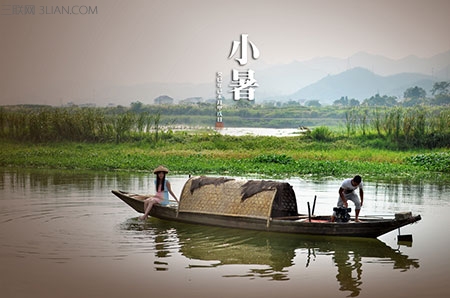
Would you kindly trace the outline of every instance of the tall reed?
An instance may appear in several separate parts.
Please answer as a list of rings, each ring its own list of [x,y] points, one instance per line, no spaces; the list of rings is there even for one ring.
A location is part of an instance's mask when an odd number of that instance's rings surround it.
[[[89,107],[84,108],[74,107],[65,108],[37,107],[32,108],[24,107],[6,108],[2,107],[0,110],[0,137],[10,139],[35,142],[67,141],[86,142],[110,142],[114,141],[117,143],[134,139],[143,139],[155,129],[157,134],[160,129],[160,115],[150,115],[147,113],[137,115],[127,110]]]
[[[23,141],[40,142],[66,141],[87,142],[113,142],[118,143],[130,141],[148,141],[155,144],[165,137],[161,126],[174,124],[170,117],[176,118],[175,111],[182,114],[184,110],[180,107],[155,109],[157,108],[135,110],[123,107],[107,108],[83,107],[14,106],[16,107],[0,107],[0,138]],[[361,136],[368,139],[378,138],[380,144],[385,144],[390,147],[405,148],[425,147],[423,148],[450,147],[450,108],[445,106],[436,107],[428,106],[417,106],[413,107],[353,107],[349,109],[335,109],[331,114],[329,108],[318,109],[314,110],[315,117],[323,116],[322,123],[328,119],[325,114],[345,122],[345,134],[347,138]],[[257,123],[270,123],[272,118],[265,119],[267,115],[273,115],[277,111],[254,107],[255,111],[250,111],[255,121],[262,120]],[[190,109],[188,113],[196,113],[202,117],[206,117],[200,106],[195,109]],[[335,133],[326,137],[326,141],[333,141],[342,137]],[[301,121],[301,118],[285,118],[287,122]],[[324,132],[325,125],[321,124],[318,132]],[[299,107],[297,111],[303,111],[304,107]],[[182,121],[183,117],[177,117],[177,121]],[[295,115],[294,109],[289,116]],[[209,105],[205,110],[210,111]]]

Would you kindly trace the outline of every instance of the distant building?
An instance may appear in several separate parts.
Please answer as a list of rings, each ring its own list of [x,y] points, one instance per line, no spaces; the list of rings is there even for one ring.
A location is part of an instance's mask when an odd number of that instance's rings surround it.
[[[203,98],[201,97],[190,97],[180,101],[180,104],[196,104],[204,102]]]
[[[166,95],[162,95],[154,99],[154,103],[157,104],[173,104],[174,100],[174,99]]]

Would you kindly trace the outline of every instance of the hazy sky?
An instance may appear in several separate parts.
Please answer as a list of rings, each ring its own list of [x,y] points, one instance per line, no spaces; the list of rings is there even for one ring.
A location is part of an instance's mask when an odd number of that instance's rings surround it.
[[[338,0],[307,1],[269,0],[262,1],[206,0],[123,1],[111,0],[86,1],[76,0],[65,1],[45,0],[20,1],[21,5],[35,5],[34,14],[17,14],[16,0],[0,0],[0,104],[8,102],[4,97],[13,97],[25,90],[31,92],[61,82],[71,82],[73,87],[83,86],[84,82],[104,82],[125,85],[153,82],[208,82],[214,80],[216,71],[227,71],[237,65],[235,61],[227,59],[233,40],[239,40],[241,33],[246,33],[261,52],[260,61],[270,64],[287,63],[296,60],[301,61],[321,56],[330,56],[344,58],[361,51],[397,59],[410,55],[427,57],[450,50],[450,0]],[[48,14],[62,4],[72,7],[74,12],[85,12],[84,4],[96,9],[96,14]]]

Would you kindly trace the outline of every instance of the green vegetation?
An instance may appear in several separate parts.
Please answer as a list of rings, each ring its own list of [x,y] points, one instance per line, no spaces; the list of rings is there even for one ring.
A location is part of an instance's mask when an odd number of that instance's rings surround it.
[[[339,124],[330,126],[322,124],[291,137],[259,137],[249,136],[239,137],[222,135],[211,129],[185,130],[175,131],[175,126],[187,125],[176,116],[182,109],[190,109],[191,118],[200,118],[208,112],[210,120],[214,114],[214,107],[209,105],[191,107],[173,106],[134,106],[130,108],[121,107],[109,108],[87,108],[73,107],[59,108],[43,106],[34,107],[24,106],[0,107],[0,140],[3,146],[0,155],[0,166],[103,170],[148,171],[160,164],[165,164],[178,174],[255,175],[259,177],[324,176],[342,177],[359,173],[370,179],[438,180],[449,183],[450,161],[450,110],[449,106],[435,107],[333,107],[299,107],[269,108],[261,106],[245,107],[235,111],[241,118],[257,116],[262,122],[271,119],[302,122],[305,113],[318,119],[333,119]],[[228,112],[233,111],[234,107],[229,107]]]
[[[396,179],[411,180],[436,180],[442,183],[448,180],[450,170],[450,153],[444,150],[439,152],[419,151],[394,151],[361,147],[348,141],[326,142],[305,141],[297,137],[238,137],[224,136],[214,133],[187,134],[183,133],[175,133],[170,137],[165,137],[156,148],[145,142],[116,144],[104,143],[50,143],[42,144],[20,143],[9,141],[3,143],[0,155],[0,166],[44,168],[134,171],[148,171],[160,164],[165,164],[175,173],[182,174],[205,175],[209,174],[222,175],[255,175],[259,177],[342,177],[359,173],[365,176],[365,179],[388,180]]]
[[[238,109],[233,105],[224,109],[226,127],[251,126],[255,127],[290,128],[303,126],[314,128],[307,136],[317,141],[336,141],[343,137],[359,139],[372,147],[393,149],[438,148],[448,148],[450,144],[450,106],[382,107],[314,107],[290,106],[277,108],[264,106],[244,106]],[[214,104],[206,104],[191,106],[145,106],[134,103],[131,108],[119,107],[111,108],[49,107],[45,106],[35,107],[20,106],[16,107],[0,107],[0,139],[39,142],[69,141],[74,142],[116,143],[142,141],[156,143],[175,127],[197,126],[206,127],[214,127]]]

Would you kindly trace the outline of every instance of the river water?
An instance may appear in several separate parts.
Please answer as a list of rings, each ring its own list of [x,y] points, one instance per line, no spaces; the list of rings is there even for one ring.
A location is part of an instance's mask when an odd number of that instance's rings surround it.
[[[267,297],[448,297],[450,293],[449,281],[450,271],[449,246],[450,185],[433,184],[391,184],[365,181],[365,200],[361,215],[390,215],[398,211],[411,211],[415,214],[421,214],[423,219],[418,223],[402,228],[401,234],[413,234],[413,242],[402,243],[397,241],[398,230],[374,239],[345,239],[269,233],[172,223],[154,219],[142,222],[137,219],[137,213],[110,193],[111,188],[146,193],[153,191],[153,175],[141,173],[95,173],[89,172],[10,169],[0,169],[0,297],[157,297]],[[292,184],[297,196],[299,211],[305,213],[307,204],[317,196],[315,214],[329,214],[337,199],[337,190],[341,181],[330,178],[312,180],[291,178],[286,181]],[[169,175],[173,190],[179,195],[187,177]]]

